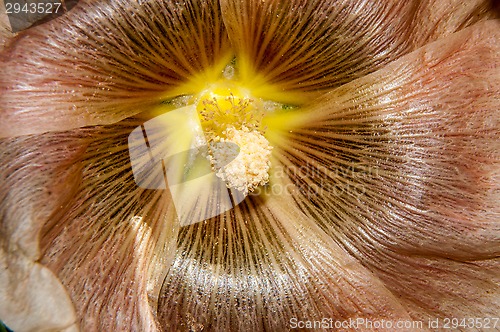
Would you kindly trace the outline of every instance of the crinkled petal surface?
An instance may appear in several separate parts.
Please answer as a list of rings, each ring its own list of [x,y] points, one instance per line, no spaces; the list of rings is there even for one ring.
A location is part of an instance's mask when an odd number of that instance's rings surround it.
[[[103,2],[82,0],[70,13],[48,23],[8,38],[0,57],[0,152],[1,268],[12,272],[0,279],[2,287],[19,276],[36,285],[19,300],[19,307],[43,309],[47,301],[55,305],[55,312],[35,311],[48,322],[45,327],[64,328],[74,323],[73,308],[66,304],[71,298],[81,330],[288,330],[291,319],[351,318],[392,319],[493,316],[499,312],[500,255],[499,190],[499,21],[478,22],[495,16],[491,2],[430,1],[369,3],[365,1],[220,1],[188,1]],[[241,75],[258,96],[301,105],[315,95],[314,103],[270,119],[269,138],[274,145],[272,183],[231,210],[201,223],[180,228],[169,191],[141,189],[133,180],[126,137],[149,116],[135,117],[173,96],[188,94],[217,75],[231,58],[229,42],[234,46]],[[33,317],[27,322],[34,330],[40,321]],[[14,317],[22,324],[22,309]]]
[[[184,85],[189,79],[209,75],[206,70],[215,66],[217,61],[223,59],[228,51],[227,38],[223,28],[217,1],[186,1],[182,2],[148,1],[141,3],[134,1],[105,2],[99,1],[82,1],[67,14],[42,26],[26,30],[10,41],[0,56],[0,137],[21,135],[71,129],[89,125],[110,124],[143,111],[169,97],[184,93],[193,93]]]
[[[411,33],[415,49],[416,48],[458,31],[481,21],[500,17],[500,4],[495,0],[472,0],[468,1],[454,0],[424,0],[415,2],[414,7],[414,18],[412,24],[414,28]]]
[[[34,262],[21,254],[15,254],[6,251],[0,246],[0,286],[0,316],[7,325],[17,331],[74,331],[78,320],[71,300],[65,288],[54,273],[41,264]]]
[[[299,189],[291,192],[303,211],[315,219],[327,233],[380,278],[399,298],[414,318],[451,317],[469,317],[494,315],[500,310],[499,258],[500,252],[500,210],[498,204],[500,196],[500,126],[499,122],[500,66],[500,21],[494,20],[478,24],[403,57],[379,71],[334,90],[310,106],[309,112],[300,115],[297,127],[287,127],[282,137],[276,136],[277,154],[285,167],[284,171]]]

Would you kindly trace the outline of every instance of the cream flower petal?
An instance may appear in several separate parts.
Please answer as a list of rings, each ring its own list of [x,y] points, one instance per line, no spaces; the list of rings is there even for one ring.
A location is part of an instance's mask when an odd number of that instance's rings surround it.
[[[4,245],[0,239],[0,279],[0,316],[7,325],[16,331],[75,331],[77,318],[70,298],[58,279],[49,269],[38,263],[34,262],[21,254],[8,253],[3,249]]]
[[[500,253],[500,138],[499,108],[500,80],[500,21],[494,20],[478,24],[403,57],[379,71],[332,91],[312,106],[295,127],[286,128],[281,139],[276,139],[276,153],[287,167],[285,171],[303,192],[294,195],[301,208],[318,221],[323,229],[384,281],[412,313],[413,317],[483,317],[500,311],[499,257]],[[489,269],[480,268],[484,262]]]
[[[398,57],[407,50],[408,26],[411,19],[411,6],[395,1],[376,2],[347,0],[341,1],[305,0],[281,1],[271,1],[221,0],[221,8],[231,42],[236,51],[237,59],[243,79],[250,82],[258,89],[262,83],[272,83],[277,91],[268,92],[268,86],[257,92],[261,95],[272,97],[283,91],[291,92],[280,96],[282,102],[305,102],[307,93],[316,93],[336,87],[372,72]]]
[[[40,232],[43,256],[41,262],[57,274],[73,300],[82,330],[127,330],[156,331],[155,307],[161,283],[175,247],[176,234],[175,213],[168,191],[148,190],[136,186],[130,165],[127,140],[129,133],[144,120],[130,119],[111,126],[81,130],[89,144],[82,158],[80,186],[61,213],[53,215]]]
[[[414,43],[414,47],[417,48],[458,31],[480,21],[500,17],[500,7],[495,4],[496,0],[472,0],[468,1],[454,0],[425,0],[416,2],[414,19],[412,24],[413,28],[412,37]]]
[[[9,19],[7,15],[4,11],[0,11],[0,51],[2,50],[4,46],[8,39],[12,37],[14,35],[10,26]],[[4,0],[0,0],[0,8],[4,8]]]
[[[249,198],[227,213],[202,223],[183,228],[179,235],[177,254],[165,280],[159,301],[158,316],[164,330],[243,331],[284,331],[293,326],[294,319],[307,320],[335,319],[340,321],[358,318],[396,320],[409,318],[396,299],[373,276],[334,242],[330,240],[313,219],[309,218],[295,206],[289,197],[265,195]]]
[[[212,67],[226,55],[229,46],[219,13],[217,1],[187,1],[183,2],[147,1],[143,2],[129,1],[108,2],[96,1],[82,1],[67,14],[46,24],[25,31],[14,38],[0,55],[0,137],[21,135],[74,128],[99,124],[109,124],[141,112],[169,97],[191,92],[188,86],[180,86],[198,75],[203,79],[206,69]]]

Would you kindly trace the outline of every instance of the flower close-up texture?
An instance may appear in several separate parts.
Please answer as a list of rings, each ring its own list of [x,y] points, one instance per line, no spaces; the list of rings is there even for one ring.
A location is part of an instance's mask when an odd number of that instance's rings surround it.
[[[500,19],[498,4],[488,0],[181,0],[133,0],[111,1],[83,0],[62,15],[18,32],[11,29],[8,15],[0,16],[0,320],[14,331],[285,331],[297,328],[352,330],[439,330],[428,323],[454,318],[455,330],[500,329]],[[352,321],[372,323],[362,325],[332,325]],[[422,322],[398,326],[395,322]]]

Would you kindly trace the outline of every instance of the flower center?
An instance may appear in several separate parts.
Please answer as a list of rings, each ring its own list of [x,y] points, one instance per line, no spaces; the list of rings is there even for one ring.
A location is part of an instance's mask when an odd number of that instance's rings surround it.
[[[246,195],[258,187],[266,184],[269,180],[270,159],[272,147],[264,136],[264,128],[262,123],[266,110],[264,103],[260,100],[251,98],[248,91],[240,88],[231,81],[224,80],[210,86],[195,98],[196,108],[201,120],[201,124],[209,145],[209,159],[213,169],[217,176],[226,182],[227,186],[241,191]]]

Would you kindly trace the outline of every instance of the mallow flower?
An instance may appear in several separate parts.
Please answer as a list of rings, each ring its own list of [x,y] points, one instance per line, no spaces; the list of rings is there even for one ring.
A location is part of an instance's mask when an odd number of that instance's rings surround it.
[[[381,330],[380,322],[423,322],[419,325],[385,325],[385,329],[433,329],[428,322],[448,318],[466,319],[459,328],[492,328],[500,310],[500,148],[499,144],[500,68],[500,24],[494,3],[483,0],[368,1],[364,0],[264,0],[102,1],[84,0],[60,17],[17,33],[10,33],[2,16],[0,63],[0,319],[16,331],[78,330],[87,331],[282,331],[313,324],[318,329],[355,320],[366,325],[342,325],[343,330]],[[131,138],[144,133],[145,145]],[[157,156],[146,163],[144,151]]]

